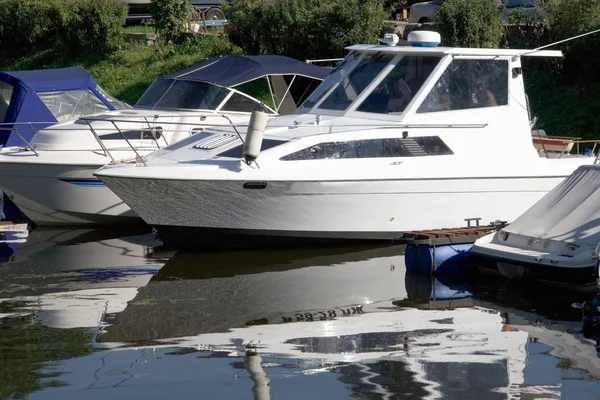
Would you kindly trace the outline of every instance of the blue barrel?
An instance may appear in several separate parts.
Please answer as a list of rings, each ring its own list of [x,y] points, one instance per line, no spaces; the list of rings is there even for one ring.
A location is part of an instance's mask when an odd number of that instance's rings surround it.
[[[405,277],[405,283],[408,298],[412,300],[440,300],[457,299],[471,297],[470,284],[463,282],[446,281],[438,279],[416,272],[407,271]]]
[[[424,245],[408,245],[405,252],[405,263],[408,271],[429,275],[434,271],[437,276],[464,274],[470,270],[470,266],[467,261],[469,260],[471,253],[472,243],[456,244],[434,246]]]

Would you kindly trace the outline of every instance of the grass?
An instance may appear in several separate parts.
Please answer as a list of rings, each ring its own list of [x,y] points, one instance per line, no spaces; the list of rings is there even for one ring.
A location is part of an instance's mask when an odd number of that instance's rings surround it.
[[[600,82],[588,81],[578,81],[574,78],[567,80],[559,74],[551,70],[535,67],[530,69],[524,67],[524,78],[532,114],[540,117],[535,127],[546,130],[547,135],[579,137],[585,139],[600,139],[600,121],[597,117],[600,113],[600,105],[597,100],[597,93],[600,93]],[[582,147],[592,147],[592,145]]]
[[[124,28],[124,32],[127,34],[128,33],[155,33],[155,31],[154,26],[149,25],[137,24],[135,25],[129,25]]]
[[[25,70],[79,66],[87,70],[102,87],[116,97],[130,104],[134,104],[156,77],[174,72],[190,66],[212,56],[222,54],[240,53],[239,49],[232,45],[225,36],[207,35],[198,35],[188,39],[185,43],[176,45],[157,43],[150,45],[143,43],[127,43],[121,49],[109,54],[81,57],[75,57],[63,54],[54,50],[47,50],[15,60],[0,60],[0,70]]]

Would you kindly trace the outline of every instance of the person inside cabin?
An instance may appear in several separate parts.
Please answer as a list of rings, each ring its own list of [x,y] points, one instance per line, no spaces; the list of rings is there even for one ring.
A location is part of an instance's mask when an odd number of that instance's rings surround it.
[[[494,95],[491,91],[487,89],[482,81],[478,81],[476,84],[476,89],[474,93],[472,93],[472,101],[475,107],[489,107],[498,105]]]

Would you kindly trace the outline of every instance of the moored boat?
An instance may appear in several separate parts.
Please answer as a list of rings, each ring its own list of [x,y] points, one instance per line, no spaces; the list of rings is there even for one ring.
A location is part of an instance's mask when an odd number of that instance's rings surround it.
[[[0,186],[25,215],[36,224],[46,226],[101,225],[142,222],[130,208],[98,179],[93,176],[93,172],[108,162],[138,157],[188,138],[208,126],[247,124],[251,111],[258,107],[270,116],[293,112],[297,106],[328,73],[329,69],[281,56],[219,56],[207,59],[196,65],[166,76],[157,78],[132,109],[83,116],[74,121],[60,123],[38,131],[30,142],[3,148],[0,154]],[[258,99],[245,92],[251,84],[262,90],[261,82],[266,89],[265,99]],[[206,146],[218,146],[235,140],[236,136],[227,136]]]
[[[158,232],[166,244],[183,247],[213,246],[242,246],[257,242],[272,244],[283,239],[296,246],[300,241],[363,240],[395,240],[408,231],[460,226],[468,219],[512,221],[581,165],[595,162],[591,156],[540,157],[533,144],[521,66],[522,57],[561,57],[560,51],[436,47],[441,37],[433,32],[412,32],[408,38],[412,46],[382,45],[357,45],[349,47],[349,55],[306,100],[296,114],[274,118],[242,138],[210,149],[202,146],[233,133],[232,129],[206,130],[184,145],[168,147],[131,164],[109,164],[94,173]]]
[[[528,276],[560,285],[595,285],[598,271],[598,249],[600,245],[600,165],[580,166],[575,172],[536,203],[512,223],[497,232],[484,236],[476,241],[472,249],[472,254],[478,257],[478,265],[482,268],[495,270],[512,279],[519,279]]]

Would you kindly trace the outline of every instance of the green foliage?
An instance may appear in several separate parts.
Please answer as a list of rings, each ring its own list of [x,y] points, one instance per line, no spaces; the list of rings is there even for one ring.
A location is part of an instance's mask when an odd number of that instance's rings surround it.
[[[553,42],[569,38],[588,32],[600,29],[600,2],[595,0],[547,0],[544,6],[545,12],[544,25],[549,32],[550,42]],[[600,67],[600,37],[598,33],[590,36],[578,39],[561,44],[559,48],[565,53],[563,77],[571,81],[575,78],[598,81],[598,76],[597,72]]]
[[[50,48],[54,48],[74,54],[85,54],[103,52],[114,48],[121,43],[123,26],[127,15],[127,4],[112,0],[0,0],[0,51],[3,56],[14,56]]]
[[[61,20],[59,27],[59,38],[64,48],[68,49],[72,54],[99,53],[105,52],[115,48],[121,43],[123,28],[127,15],[127,7],[113,0],[96,0],[92,1],[80,0],[59,0]]]
[[[234,47],[225,36],[201,35],[196,35],[178,44],[171,44],[167,45],[159,43],[149,46],[145,44],[133,43],[124,45],[120,50],[100,55],[92,55],[76,56],[56,50],[47,50],[33,53],[27,56],[16,60],[0,59],[0,70],[22,70],[52,68],[58,68],[77,65],[87,70],[101,86],[114,96],[130,104],[135,104],[139,98],[157,76],[164,75],[184,68],[199,62],[208,57],[221,54],[241,53],[241,49]]]
[[[346,53],[343,47],[358,43],[375,43],[383,28],[383,21],[386,17],[381,0],[233,0],[231,4],[225,7],[225,11],[232,26],[229,35],[231,41],[242,48],[248,54],[278,54],[300,59],[341,57]]]
[[[168,41],[174,41],[181,37],[182,33],[185,31],[187,22],[190,18],[192,11],[192,4],[191,0],[153,0],[150,7],[156,32]]]
[[[498,4],[496,0],[446,0],[441,7],[438,8],[434,17],[436,28],[440,32],[442,39],[444,45],[461,47],[472,47],[495,48],[499,46],[503,36],[503,31],[501,17],[501,12],[498,8]]]

